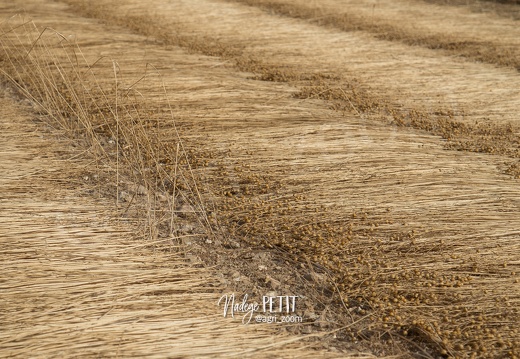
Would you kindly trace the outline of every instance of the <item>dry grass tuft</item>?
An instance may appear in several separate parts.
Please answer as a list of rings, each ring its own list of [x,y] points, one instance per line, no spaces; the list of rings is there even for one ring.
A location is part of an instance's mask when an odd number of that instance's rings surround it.
[[[173,237],[180,235],[174,219],[182,206],[191,208],[190,212],[196,214],[192,219],[198,219],[202,228],[210,230],[205,206],[202,202],[194,169],[205,164],[196,158],[197,154],[184,148],[164,87],[155,85],[161,83],[159,74],[150,64],[144,75],[136,79],[126,78],[116,61],[108,58],[99,58],[89,62],[78,46],[63,35],[49,28],[39,31],[32,22],[23,22],[14,24],[2,34],[2,74],[14,84],[23,95],[32,101],[40,112],[52,118],[55,126],[66,131],[93,156],[97,173],[91,174],[97,192],[107,191],[107,186],[102,182],[110,180],[107,194],[112,196],[122,214],[134,203],[140,217],[147,219],[143,225],[153,239],[157,239],[158,231]],[[155,106],[144,106],[148,103],[162,104]],[[156,92],[149,91],[151,83]]]

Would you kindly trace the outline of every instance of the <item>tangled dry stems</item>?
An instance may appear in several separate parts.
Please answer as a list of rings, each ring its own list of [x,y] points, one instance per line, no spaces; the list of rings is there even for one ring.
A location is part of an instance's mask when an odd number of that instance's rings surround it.
[[[148,72],[142,79],[127,83],[120,77],[117,63],[105,58],[89,64],[80,50],[54,31],[39,32],[29,22],[2,36],[4,74],[59,124],[87,146],[94,155],[100,169],[99,178],[112,180],[110,193],[121,208],[136,203],[146,218],[146,228],[156,238],[161,232],[176,236],[174,217],[180,205],[185,203],[193,207],[206,233],[231,238],[239,238],[248,245],[281,250],[296,263],[312,262],[330,275],[332,293],[336,287],[347,310],[344,320],[358,323],[345,329],[346,337],[392,343],[400,341],[421,347],[433,346],[438,354],[465,357],[518,356],[518,298],[515,293],[508,294],[508,287],[518,279],[516,272],[509,269],[507,261],[496,263],[480,254],[465,255],[471,248],[435,240],[434,236],[396,229],[390,216],[365,210],[345,214],[306,196],[307,183],[285,181],[283,170],[266,173],[241,160],[230,161],[222,154],[187,145],[182,141],[169,107],[166,92],[156,90],[158,81]],[[262,81],[296,81],[304,85],[296,96],[303,99],[318,98],[329,101],[336,110],[390,116],[397,125],[419,128],[444,137],[452,148],[481,152],[504,154],[516,159],[519,154],[509,145],[518,139],[515,130],[508,126],[500,128],[491,125],[471,126],[452,120],[453,115],[442,110],[435,116],[417,111],[401,112],[351,85],[339,87],[329,83],[330,75],[306,74],[264,64],[261,60],[242,55],[241,50],[211,39],[171,37],[148,17],[117,19],[120,23],[142,32],[207,55],[233,59],[239,69],[252,72]],[[213,186],[211,191],[200,193],[204,186],[198,176],[198,170]],[[91,15],[106,16],[109,12],[94,8],[89,10]],[[501,258],[514,258],[514,246],[509,245],[510,253],[503,253]],[[129,198],[120,195],[126,191],[135,194]],[[140,191],[129,189],[133,185],[143,186]],[[512,163],[509,173],[516,174],[516,168]],[[416,256],[421,256],[423,262],[416,264]],[[207,202],[216,215],[209,214]],[[105,184],[99,184],[98,191],[103,191]],[[450,258],[449,265],[438,265]],[[146,83],[146,91],[137,88]]]
[[[155,231],[159,227],[169,227],[165,230],[174,237],[178,234],[173,219],[181,205],[186,204],[199,214],[198,219],[207,222],[205,211],[192,169],[200,163],[191,160],[193,153],[186,151],[176,127],[172,112],[162,88],[153,95],[161,99],[164,105],[159,110],[147,108],[142,105],[150,98],[145,98],[146,91],[138,88],[138,84],[153,81],[160,84],[155,70],[150,66],[146,74],[132,83],[126,83],[120,76],[120,70],[115,60],[100,58],[89,64],[78,46],[59,33],[51,29],[45,29],[40,32],[32,22],[25,22],[2,35],[4,75],[43,113],[52,118],[56,126],[68,131],[82,146],[86,146],[93,157],[100,172],[90,177],[97,180],[97,191],[104,191],[106,186],[101,182],[110,180],[110,193],[121,210],[129,206],[127,202],[136,202],[146,219],[145,228],[149,231]],[[156,238],[158,233],[153,233],[152,238]]]

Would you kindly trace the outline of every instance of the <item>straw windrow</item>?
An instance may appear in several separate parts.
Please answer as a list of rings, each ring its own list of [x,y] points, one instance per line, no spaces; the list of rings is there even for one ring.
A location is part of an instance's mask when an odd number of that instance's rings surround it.
[[[29,68],[22,57],[11,55],[9,76],[19,76],[22,88],[44,88],[39,97],[51,104],[49,113],[71,129],[76,129],[76,108],[68,108],[69,98],[94,99],[93,105],[84,101],[89,125],[78,127],[77,134],[93,133],[85,139],[101,170],[98,178],[108,178],[110,185],[97,184],[96,190],[124,202],[123,212],[137,211],[152,238],[160,240],[165,233],[184,233],[174,227],[178,217],[200,220],[196,232],[208,240],[207,261],[221,265],[228,260],[241,271],[233,280],[248,274],[257,281],[241,288],[261,290],[308,287],[306,295],[321,299],[306,311],[314,319],[313,326],[336,326],[340,344],[360,341],[385,354],[470,357],[473,352],[482,357],[517,354],[518,348],[518,241],[517,182],[503,175],[505,162],[515,158],[516,127],[497,122],[474,127],[472,119],[489,109],[477,104],[466,117],[466,105],[451,111],[452,103],[430,106],[434,86],[424,87],[425,94],[411,100],[397,90],[412,92],[419,79],[405,66],[390,75],[407,80],[372,91],[361,82],[347,81],[340,70],[346,61],[334,51],[332,39],[351,41],[352,47],[373,45],[373,53],[397,53],[406,46],[369,41],[364,34],[351,36],[270,15],[253,8],[203,0],[198,5],[161,3],[161,15],[146,13],[140,3],[128,1],[126,8],[92,2],[71,1],[85,14],[125,26],[148,37],[133,36],[118,67],[103,58],[86,60],[81,72],[94,86],[84,88],[81,96],[60,94],[83,88],[69,79],[56,95],[51,95],[65,76],[48,73],[39,83],[16,68]],[[457,74],[449,79],[460,88],[469,86],[462,70],[453,63],[423,49],[407,49],[406,62],[424,68],[431,62],[440,77]],[[146,47],[166,80],[163,88],[150,72],[143,79],[135,73],[140,53],[132,41]],[[463,64],[477,75],[471,80],[477,89],[491,86],[493,76],[480,74],[489,68],[479,64]],[[266,253],[275,260],[261,264],[274,272],[259,275],[244,263]],[[494,119],[499,122],[517,106],[516,101],[495,110]],[[256,33],[236,32],[237,23],[255,23]],[[273,275],[292,268],[296,281]],[[495,74],[517,80],[505,69],[493,69]],[[504,84],[504,94],[511,96],[513,84]],[[460,97],[461,103],[478,104],[469,97]],[[371,73],[363,64],[357,67],[360,73]],[[446,151],[450,147],[479,153]],[[222,260],[219,245],[229,250]],[[71,52],[61,41],[58,50]],[[34,67],[45,74],[45,63]],[[314,47],[308,50],[292,38]],[[124,81],[125,70],[135,78]],[[17,44],[6,48],[14,55]],[[178,46],[190,51],[194,56],[181,52]],[[206,18],[215,12],[218,21]],[[320,65],[328,71],[315,72]],[[123,181],[110,182],[116,175]],[[180,132],[187,141],[178,141]],[[168,112],[171,104],[176,116]],[[427,131],[413,131],[405,126]]]
[[[13,93],[2,88],[0,130],[0,140],[4,146],[0,156],[1,179],[0,227],[2,262],[2,286],[0,320],[0,354],[9,357],[233,357],[337,357],[332,353],[314,351],[311,340],[335,333],[312,334],[306,337],[282,335],[268,326],[243,326],[238,318],[224,318],[215,301],[225,289],[212,272],[202,268],[195,256],[186,256],[185,239],[212,238],[211,231],[204,232],[207,217],[196,182],[193,165],[174,125],[160,123],[158,118],[142,117],[144,91],[137,91],[135,85],[125,87],[117,63],[103,59],[87,65],[80,49],[61,34],[51,29],[38,30],[32,22],[11,22],[0,38],[2,49],[2,73],[19,93]],[[23,103],[31,105],[45,125],[31,121],[27,107],[13,105],[14,98],[20,100],[19,92],[28,98]],[[201,220],[198,233],[182,233],[178,226]],[[178,210],[178,202],[195,210]],[[172,147],[161,147],[164,137]],[[112,199],[114,205],[107,206],[107,199]]]

